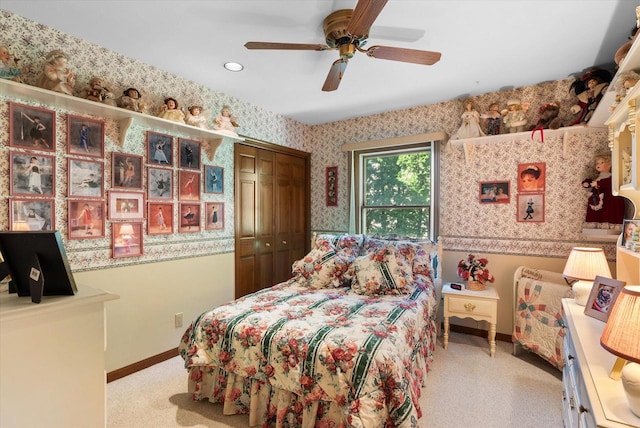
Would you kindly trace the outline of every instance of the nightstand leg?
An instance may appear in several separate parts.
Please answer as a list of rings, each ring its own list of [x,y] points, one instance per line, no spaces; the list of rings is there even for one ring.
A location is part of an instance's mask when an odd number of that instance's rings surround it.
[[[444,317],[444,334],[443,339],[444,349],[446,350],[448,346],[449,332],[450,325],[449,322],[449,317]]]
[[[496,333],[496,324],[491,322],[488,336],[490,347],[490,356],[494,358],[496,345],[495,339]]]

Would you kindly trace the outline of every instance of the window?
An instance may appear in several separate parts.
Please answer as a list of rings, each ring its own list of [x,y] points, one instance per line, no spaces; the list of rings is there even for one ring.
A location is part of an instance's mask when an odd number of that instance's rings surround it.
[[[354,152],[354,174],[357,229],[364,234],[394,234],[424,239],[435,239],[437,235],[436,230],[437,219],[432,204],[437,184],[433,177],[437,177],[436,155],[429,143],[414,146],[396,147],[388,149],[377,149]]]

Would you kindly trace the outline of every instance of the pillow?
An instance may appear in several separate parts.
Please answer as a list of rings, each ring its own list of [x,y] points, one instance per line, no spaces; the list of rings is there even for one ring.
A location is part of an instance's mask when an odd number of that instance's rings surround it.
[[[347,254],[353,255],[355,257],[359,256],[364,240],[364,235],[354,234],[356,235],[343,235],[321,234],[316,237],[316,247],[322,246],[322,241],[327,241],[338,250],[343,250]]]
[[[355,273],[355,278],[351,287],[353,291],[357,293],[371,296],[386,295],[394,295],[405,294],[409,292],[409,286],[412,282],[405,272],[398,264],[393,246],[388,246],[368,254],[357,258],[353,262]]]
[[[321,248],[314,248],[303,258],[293,263],[292,268],[292,272],[296,281],[302,286],[316,289],[336,287],[342,286],[349,278],[348,270],[350,266],[350,262],[349,257],[341,253],[337,253],[334,247],[325,241]]]
[[[387,247],[391,247],[393,251],[400,269],[402,269],[405,275],[411,277],[413,274],[413,263],[416,251],[420,247],[416,244],[408,241],[398,241],[368,238],[363,246],[363,254],[369,254],[373,252],[377,252]]]

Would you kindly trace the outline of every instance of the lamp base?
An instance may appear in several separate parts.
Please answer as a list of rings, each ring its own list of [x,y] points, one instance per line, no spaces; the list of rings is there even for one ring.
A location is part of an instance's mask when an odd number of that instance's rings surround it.
[[[575,302],[581,306],[586,306],[589,296],[593,287],[593,281],[577,280],[572,286],[573,293]]]
[[[623,387],[625,391],[628,403],[631,410],[636,416],[640,417],[640,364],[629,362],[622,370],[622,374],[621,376]]]

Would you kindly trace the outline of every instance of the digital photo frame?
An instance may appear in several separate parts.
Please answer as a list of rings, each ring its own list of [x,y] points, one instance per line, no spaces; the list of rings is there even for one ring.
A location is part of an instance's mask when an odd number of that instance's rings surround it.
[[[30,296],[33,303],[40,303],[43,296],[73,295],[77,293],[77,289],[73,275],[71,271],[59,231],[0,231],[0,252],[4,260],[0,265],[0,280],[8,274],[12,276],[8,291],[22,297]]]

